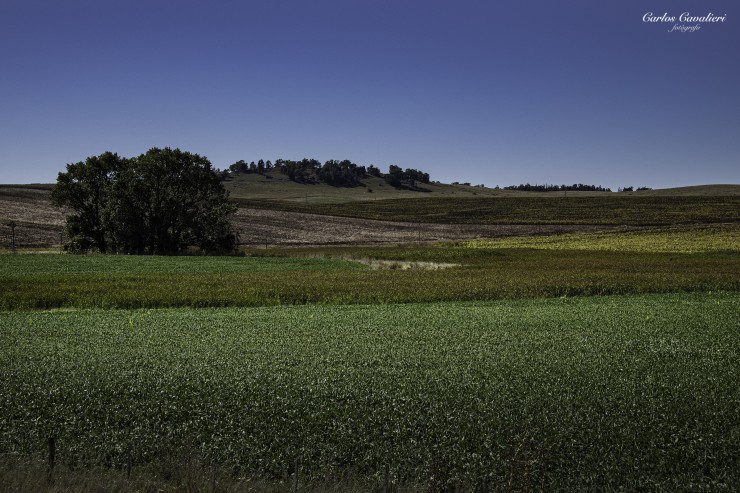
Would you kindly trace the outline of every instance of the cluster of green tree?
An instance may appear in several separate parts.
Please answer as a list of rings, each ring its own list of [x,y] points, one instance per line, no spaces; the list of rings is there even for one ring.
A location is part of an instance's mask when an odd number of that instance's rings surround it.
[[[504,187],[505,190],[532,191],[537,192],[547,192],[570,191],[588,191],[611,192],[611,189],[602,187],[602,186],[578,184],[568,185],[551,185],[547,184],[543,185],[532,185],[530,183]]]
[[[329,160],[322,165],[320,161],[313,159],[303,159],[299,161],[277,159],[274,164],[270,161],[264,161],[260,159],[257,163],[253,161],[247,164],[243,159],[229,166],[228,171],[224,176],[228,176],[228,173],[234,174],[239,173],[255,173],[262,174],[266,171],[274,169],[286,175],[290,180],[300,183],[316,183],[323,182],[335,186],[345,186],[349,187],[362,185],[361,179],[368,175],[368,170],[363,166],[359,166],[348,160]]]
[[[652,188],[648,187],[639,187],[635,188],[631,186],[627,187],[620,187],[617,192],[631,192],[636,190],[637,191],[652,190]]]
[[[417,182],[428,184],[429,182],[429,174],[415,169],[409,169],[403,170],[399,167],[394,165],[389,165],[389,171],[384,178],[387,183],[395,187],[415,187]]]
[[[237,236],[232,227],[228,217],[236,211],[236,206],[227,201],[227,195],[217,171],[205,157],[171,148],[153,148],[136,158],[122,158],[118,154],[107,152],[66,166],[66,172],[60,172],[51,194],[53,204],[71,209],[72,213],[66,219],[66,232],[69,239],[64,249],[74,252],[98,251],[104,253],[147,254],[175,254],[194,246],[208,252],[231,252],[237,246]]]
[[[286,175],[292,181],[300,183],[314,183],[318,182],[317,175],[317,171],[321,168],[321,164],[318,160],[305,158],[300,161],[278,159],[275,163],[275,168],[280,172]]]
[[[484,184],[480,184],[472,185],[471,182],[458,182],[457,181],[450,183],[453,185],[459,185],[480,188],[486,188]],[[496,190],[500,187],[496,186]]]
[[[233,173],[256,173],[261,174],[268,170],[272,169],[273,165],[270,160],[265,161],[261,159],[255,163],[254,161],[247,163],[243,160],[240,160],[230,165],[227,171]]]
[[[256,162],[252,161],[249,165],[243,160],[238,161],[229,166],[222,174],[223,178],[236,173],[263,173],[267,170],[275,169],[297,183],[324,183],[334,186],[350,187],[363,186],[362,179],[370,176],[384,178],[386,182],[396,187],[413,186],[418,182],[423,183],[429,183],[429,174],[415,169],[408,169],[404,170],[397,166],[390,165],[388,174],[383,174],[378,167],[371,165],[366,167],[358,165],[348,160],[330,160],[323,163],[315,159],[303,159],[299,161],[278,159],[274,162],[260,160]]]
[[[361,179],[368,175],[365,166],[359,166],[348,160],[336,161],[338,160],[328,160],[318,171],[318,176],[321,181],[333,186],[354,186],[361,185]]]

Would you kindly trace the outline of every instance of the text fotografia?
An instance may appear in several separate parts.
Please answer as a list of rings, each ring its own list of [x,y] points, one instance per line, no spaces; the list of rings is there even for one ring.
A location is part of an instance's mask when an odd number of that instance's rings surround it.
[[[668,23],[673,24],[667,32],[694,32],[700,30],[703,23],[725,23],[727,15],[716,15],[710,12],[702,16],[693,15],[689,12],[684,12],[677,17],[669,14],[667,12],[661,15],[657,15],[652,12],[646,12],[642,18],[643,22],[648,23]]]

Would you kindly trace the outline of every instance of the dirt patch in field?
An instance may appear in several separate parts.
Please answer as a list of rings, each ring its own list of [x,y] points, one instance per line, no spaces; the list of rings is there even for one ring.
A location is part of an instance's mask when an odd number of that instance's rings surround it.
[[[403,243],[532,235],[543,235],[584,231],[601,231],[615,228],[601,226],[565,225],[458,225],[381,221],[299,213],[294,213],[253,209],[240,209],[237,213],[234,222],[240,234],[242,245],[249,246],[271,245],[290,246],[309,245]]]
[[[387,260],[349,258],[346,260],[350,260],[367,265],[373,270],[440,270],[460,266],[460,264],[431,262],[415,261]]]
[[[0,187],[0,248],[10,248],[12,241],[12,231],[8,224],[15,221],[15,239],[17,247],[48,247],[60,245],[60,237],[64,224],[64,214],[62,210],[51,205],[48,190],[25,188]]]
[[[238,210],[233,220],[243,246],[285,246],[402,243],[534,235],[542,235],[614,229],[600,226],[541,225],[458,225],[381,221],[243,208]],[[0,248],[11,248],[11,228],[7,225],[11,220],[16,223],[15,234],[16,244],[19,248],[28,247],[59,248],[64,222],[64,212],[50,204],[49,191],[28,188],[0,187]]]

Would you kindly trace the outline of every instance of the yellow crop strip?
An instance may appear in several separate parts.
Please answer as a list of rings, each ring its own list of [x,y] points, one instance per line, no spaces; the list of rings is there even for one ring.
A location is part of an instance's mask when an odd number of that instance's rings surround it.
[[[485,240],[462,241],[459,245],[475,249],[502,249],[513,248],[559,250],[580,250],[659,253],[696,253],[719,252],[740,252],[740,224],[722,224],[718,225],[658,228],[641,230],[594,233],[581,233],[534,237],[519,237]]]

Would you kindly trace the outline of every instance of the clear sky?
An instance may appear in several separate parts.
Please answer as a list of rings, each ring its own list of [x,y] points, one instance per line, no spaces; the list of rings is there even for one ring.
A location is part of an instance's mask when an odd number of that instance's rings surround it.
[[[465,0],[211,0],[0,0],[0,183],[53,182],[65,165],[110,150],[129,157],[154,147],[176,147],[206,156],[220,169],[240,159],[347,159],[386,170],[389,164],[428,171],[434,180],[505,186],[525,182],[665,187],[713,183],[740,183],[740,2],[707,0],[607,0],[603,1]],[[725,22],[643,22],[646,13],[657,15],[726,15]],[[668,32],[676,24],[701,27],[693,32]]]

